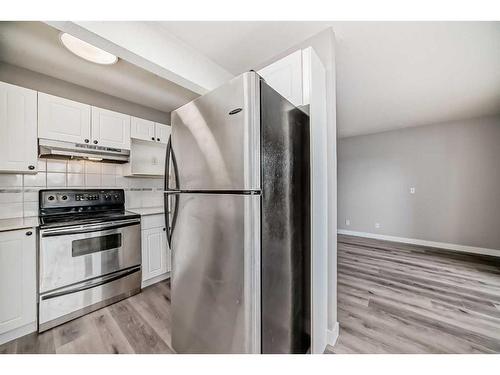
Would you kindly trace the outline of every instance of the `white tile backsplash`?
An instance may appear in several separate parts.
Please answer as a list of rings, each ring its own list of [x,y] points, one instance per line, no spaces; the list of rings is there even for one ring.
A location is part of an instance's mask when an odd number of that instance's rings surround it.
[[[37,168],[38,172],[45,172],[47,170],[46,167],[46,160],[44,159],[38,159]]]
[[[67,172],[70,173],[84,173],[85,169],[85,165],[83,160],[69,160],[67,166]]]
[[[23,217],[23,203],[21,202],[19,203],[15,203],[1,204],[0,207],[0,219],[11,218],[19,217]]]
[[[62,188],[66,187],[66,173],[47,172],[47,188]]]
[[[98,162],[85,161],[85,173],[88,174],[101,174],[102,172],[102,163]]]
[[[23,185],[23,179],[21,174],[0,174],[0,187],[6,187],[10,188],[15,187],[22,187]]]
[[[123,166],[119,164],[105,163],[78,160],[38,159],[38,174],[0,174],[0,219],[27,216],[38,216],[38,190],[46,188],[119,188],[125,189],[126,208],[136,208],[160,206],[163,204],[163,195],[161,191],[164,179],[123,177]]]
[[[112,187],[110,188],[116,187],[116,177],[115,175],[103,174],[101,176],[101,186],[104,187]]]
[[[67,169],[67,161],[65,160],[48,159],[47,162],[47,172],[57,172],[66,173]]]
[[[116,175],[116,166],[115,164],[107,163],[102,163],[102,174],[115,175]]]
[[[69,173],[66,175],[67,183],[67,187],[70,188],[84,188],[85,186],[85,175],[80,173]]]
[[[96,188],[101,187],[101,175],[99,174],[85,174],[85,187],[88,188]]]
[[[32,175],[27,175],[29,174],[24,175],[24,182],[23,186],[26,187],[45,187],[47,186],[46,177],[46,172],[39,172],[39,173]]]
[[[0,204],[21,203],[23,202],[23,194],[22,189],[16,189],[18,190],[14,190],[11,192],[0,192]]]
[[[35,202],[29,202],[25,201],[23,207],[23,212],[25,217],[32,216],[38,216],[39,210],[38,204],[38,200]]]

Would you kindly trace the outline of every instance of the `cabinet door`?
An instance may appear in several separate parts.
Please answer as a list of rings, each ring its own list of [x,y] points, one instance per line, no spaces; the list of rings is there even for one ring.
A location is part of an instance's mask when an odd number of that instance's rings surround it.
[[[92,107],[92,143],[101,146],[123,149],[130,149],[130,116],[125,114],[119,113],[96,107]]]
[[[85,104],[54,96],[39,92],[38,95],[38,136],[42,138],[79,143],[87,143],[90,138],[90,117],[91,111],[90,106]]]
[[[32,90],[0,82],[0,171],[9,172],[30,172],[35,173],[37,164],[37,92]]]
[[[172,128],[168,125],[157,123],[155,123],[155,127],[156,141],[160,142],[161,143],[167,144],[170,136],[171,129]]]
[[[299,50],[285,57],[258,71],[258,74],[262,76],[268,85],[269,85],[294,105],[299,106],[303,105],[302,64],[302,51]]]
[[[151,121],[146,120],[134,117],[131,117],[131,137],[137,139],[145,140],[150,141],[156,141],[155,132],[155,123]]]
[[[4,333],[31,323],[36,322],[36,237],[33,229],[4,232],[0,233],[0,334]],[[26,234],[32,232],[31,236]]]
[[[142,232],[142,253],[143,257],[142,264],[143,268],[142,272],[143,276],[143,282],[154,277],[159,276],[167,272],[167,256],[166,232],[161,228],[155,228],[144,230]]]

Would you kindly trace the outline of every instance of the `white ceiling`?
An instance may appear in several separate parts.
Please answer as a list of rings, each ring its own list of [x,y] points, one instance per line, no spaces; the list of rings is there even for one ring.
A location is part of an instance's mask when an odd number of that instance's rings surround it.
[[[337,111],[337,123],[340,136],[364,134],[405,127],[429,124],[500,113],[500,22],[162,22],[161,26],[235,75],[256,67],[283,51],[329,26],[333,27],[336,35]]]
[[[135,103],[165,112],[169,112],[197,97],[198,95],[186,89],[121,59],[116,64],[108,66],[95,64],[84,60],[74,55],[63,47],[59,40],[59,31],[41,22],[0,22],[0,61],[41,73]]]

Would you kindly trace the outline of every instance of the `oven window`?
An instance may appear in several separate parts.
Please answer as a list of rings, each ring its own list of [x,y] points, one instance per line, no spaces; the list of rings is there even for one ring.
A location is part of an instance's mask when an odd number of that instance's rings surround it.
[[[122,240],[121,233],[112,234],[103,236],[77,240],[72,241],[72,256],[75,257],[89,254],[93,253],[107,250],[121,247]]]

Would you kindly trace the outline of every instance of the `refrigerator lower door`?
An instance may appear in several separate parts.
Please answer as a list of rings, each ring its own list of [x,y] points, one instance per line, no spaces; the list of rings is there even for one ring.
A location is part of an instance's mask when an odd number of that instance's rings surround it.
[[[179,353],[260,353],[260,347],[260,204],[260,195],[184,193],[173,194],[178,201],[175,223],[171,230],[172,256],[172,309],[173,313],[172,342],[173,348]]]

